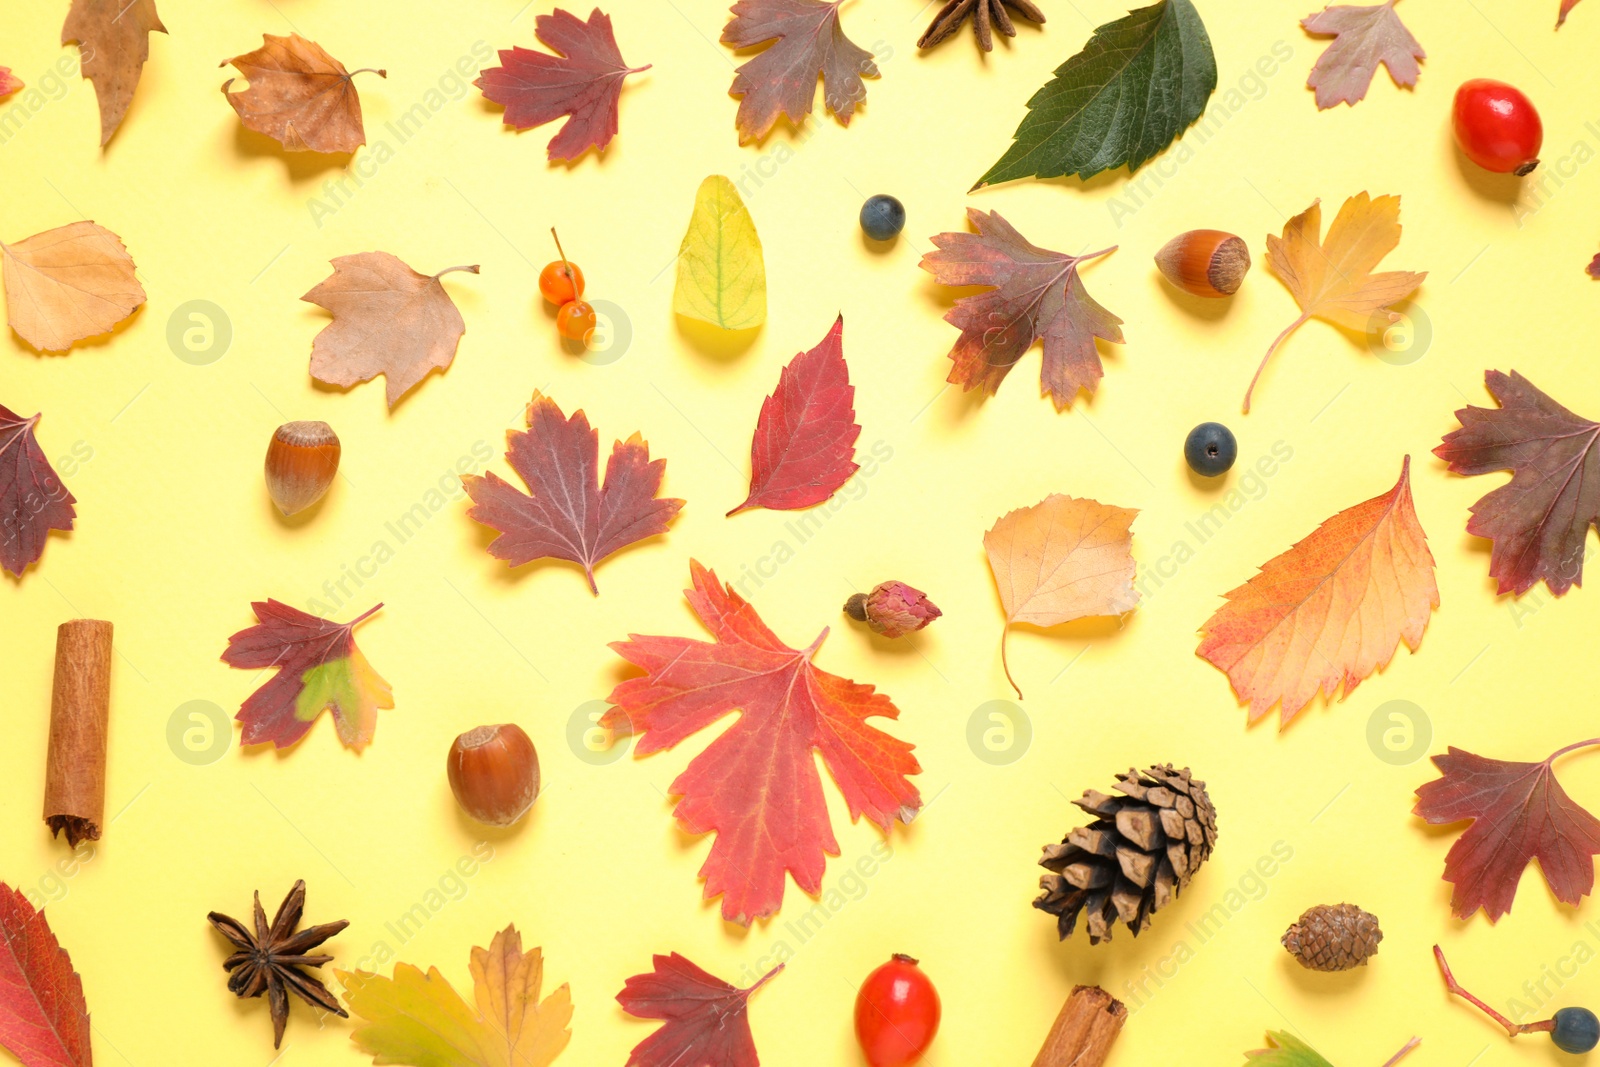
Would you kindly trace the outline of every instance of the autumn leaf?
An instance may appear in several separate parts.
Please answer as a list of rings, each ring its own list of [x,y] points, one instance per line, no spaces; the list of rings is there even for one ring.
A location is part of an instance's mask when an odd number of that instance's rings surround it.
[[[387,252],[368,252],[332,259],[334,273],[300,298],[329,310],[335,318],[314,340],[310,368],[313,379],[346,388],[383,374],[386,379],[386,400],[390,408],[432,371],[450,367],[465,329],[464,321],[439,279],[457,270],[477,274],[478,265],[451,267],[430,276],[419,274]]]
[[[843,32],[838,11],[846,0],[737,0],[730,9],[733,16],[724,28],[720,41],[737,49],[774,43],[738,68],[729,95],[742,97],[735,120],[741,145],[763,138],[782,115],[797,126],[812,112],[818,76],[822,77],[824,105],[847,127],[867,91],[862,78],[879,76],[871,53],[850,41]]]
[[[0,99],[10,96],[24,88],[24,83],[14,75],[13,71],[9,67],[0,66]]]
[[[1600,853],[1600,821],[1570,799],[1554,776],[1553,763],[1564,754],[1600,744],[1600,738],[1566,746],[1538,764],[1489,759],[1452,746],[1445,755],[1431,757],[1442,777],[1418,788],[1414,813],[1432,825],[1472,821],[1447,854],[1443,879],[1455,886],[1451,904],[1453,916],[1467,920],[1481,907],[1492,924],[1510,911],[1521,877],[1530,860],[1535,858],[1554,897],[1576,907],[1594,888],[1594,856]]]
[[[92,1067],[91,1025],[80,979],[67,952],[61,948],[42,911],[36,911],[21,892],[0,882],[0,1046],[19,1059],[23,1067]]]
[[[855,423],[854,395],[842,349],[843,318],[841,314],[827,336],[812,350],[797,354],[781,372],[777,388],[763,403],[751,447],[751,480],[749,496],[727,515],[756,507],[795,511],[828,500],[859,468],[852,457],[861,428]]]
[[[1266,1037],[1268,1048],[1245,1053],[1247,1067],[1333,1067],[1330,1063],[1306,1043],[1288,1032],[1280,1031],[1268,1031]],[[1420,1044],[1420,1038],[1413,1038],[1382,1066],[1392,1067]]]
[[[522,952],[521,937],[514,925],[495,935],[488,949],[473,947],[469,964],[474,986],[474,1004],[467,1003],[435,967],[425,973],[411,964],[397,963],[391,979],[367,972],[335,972],[344,989],[344,997],[352,1015],[360,1021],[350,1036],[360,1050],[374,1058],[374,1063],[412,1067],[548,1067],[568,1045],[573,1008],[568,985],[564,984],[542,1000],[543,962],[539,947]]]
[[[1563,25],[1572,9],[1576,6],[1579,0],[1562,0],[1558,16],[1557,28]]]
[[[137,277],[134,262],[117,235],[87,219],[40,233],[14,244],[0,243],[0,260],[6,295],[8,320],[13,330],[26,342],[41,352],[64,352],[78,342],[108,333],[147,299]]]
[[[1315,90],[1318,109],[1328,109],[1341,102],[1352,106],[1364,98],[1380,63],[1386,66],[1397,85],[1415,87],[1419,74],[1418,61],[1425,58],[1425,52],[1400,19],[1395,9],[1396,0],[1371,6],[1331,6],[1302,20],[1302,26],[1312,35],[1336,37],[1313,67],[1307,85]]]
[[[1454,473],[1471,476],[1511,470],[1511,481],[1489,492],[1472,506],[1467,532],[1491,540],[1490,575],[1497,579],[1499,593],[1522,595],[1542,579],[1553,595],[1560,596],[1581,583],[1589,527],[1600,524],[1600,426],[1570,412],[1513,370],[1510,375],[1491,370],[1485,373],[1487,389],[1500,405],[1496,408],[1463,407],[1455,413],[1462,427],[1448,434],[1434,451]]]
[[[1411,497],[1408,455],[1393,489],[1337,514],[1285,552],[1268,561],[1252,579],[1226,594],[1227,602],[1203,625],[1197,654],[1227,674],[1238,700],[1249,705],[1249,721],[1253,723],[1281,702],[1281,727],[1285,727],[1321,691],[1332,701],[1342,685],[1344,697],[1391,659],[1401,640],[1415,653],[1439,597],[1432,558]]]
[[[1035,506],[1013,510],[997,521],[984,537],[985,550],[996,581],[1006,619],[1000,651],[1006,676],[1021,699],[1022,694],[1011,674],[1006,653],[1010,625],[1018,622],[1046,628],[1087,617],[1120,615],[1137,607],[1139,596],[1133,585],[1136,567],[1131,552],[1131,524],[1139,512],[1054,493]]]
[[[535,19],[535,34],[555,55],[518,47],[499,51],[500,66],[484,69],[474,83],[487,99],[505,107],[504,124],[520,130],[533,128],[567,115],[567,121],[548,145],[549,160],[575,160],[592,146],[603,153],[618,131],[620,97],[625,77],[649,69],[649,65],[628,68],[620,53],[609,16],[595,8],[587,23],[561,8]]]
[[[1249,413],[1251,394],[1272,355],[1298,327],[1316,316],[1358,332],[1370,330],[1376,321],[1386,324],[1401,318],[1389,307],[1413,294],[1428,274],[1403,271],[1371,273],[1378,263],[1398,245],[1401,236],[1399,196],[1383,196],[1373,199],[1364,191],[1346,201],[1322,240],[1320,200],[1285,225],[1281,238],[1267,235],[1268,264],[1294,297],[1302,312],[1272,343],[1252,379],[1244,401],[1244,412]]]
[[[899,711],[886,695],[817,668],[812,662],[828,630],[802,651],[782,643],[747,602],[697,562],[691,561],[693,587],[685,596],[715,641],[635,635],[610,647],[646,674],[621,682],[612,692],[601,725],[616,732],[643,734],[635,749],[639,757],[672,747],[737,710],[738,716],[671,784],[677,819],[686,833],[717,835],[701,871],[706,900],[722,895],[722,918],[744,926],[778,911],[784,895],[786,871],[807,894],[819,894],[826,855],[840,855],[827,814],[815,753],[820,753],[854,820],[864,816],[887,833],[894,821],[909,823],[923,804],[908,776],[921,772],[910,745],[866,723],[872,717],[898,718]]]
[[[346,624],[333,623],[271,599],[251,604],[259,624],[233,634],[221,659],[234,668],[279,671],[246,700],[236,718],[243,724],[242,745],[271,744],[278,748],[290,747],[304,737],[325,708],[332,713],[339,738],[348,748],[363,749],[374,737],[377,710],[394,707],[390,686],[371,666],[354,642],[353,629],[383,607],[378,604]]]
[[[0,568],[18,577],[42,556],[50,530],[71,531],[75,518],[75,499],[59,479],[37,440],[34,429],[40,418],[40,414],[24,419],[0,404]]]
[[[120,125],[130,105],[149,54],[149,33],[167,32],[157,13],[154,0],[74,0],[63,26],[61,44],[80,43],[82,75],[94,84],[101,118],[101,146],[107,144]]]
[[[592,592],[598,593],[592,570],[599,562],[628,545],[664,533],[685,502],[680,499],[658,497],[666,460],[650,461],[647,443],[636,432],[626,442],[616,441],[606,468],[604,488],[599,486],[598,435],[581,409],[567,420],[554,401],[536,392],[527,410],[528,432],[509,432],[506,459],[533,493],[525,494],[492,473],[464,476],[463,484],[474,504],[467,516],[501,532],[490,546],[490,554],[516,567],[540,558],[562,559],[582,565]]]
[[[753,329],[767,321],[767,288],[762,246],[753,221],[733,183],[726,176],[712,175],[701,183],[690,223],[679,250],[673,312],[729,330]]]
[[[634,1048],[625,1067],[687,1067],[694,1064],[710,1067],[760,1067],[748,1017],[749,998],[784,968],[781,963],[747,989],[740,989],[711,975],[678,953],[653,956],[653,972],[630,977],[616,999],[627,1013],[638,1018],[663,1020],[665,1024]]]
[[[273,138],[291,152],[351,153],[366,143],[360,101],[352,81],[355,74],[372,73],[387,78],[386,71],[367,68],[351,72],[318,45],[292,32],[287,38],[264,33],[263,47],[222,62],[221,66],[232,64],[249,83],[243,91],[229,92],[235,78],[223,83],[222,92],[246,128]]]

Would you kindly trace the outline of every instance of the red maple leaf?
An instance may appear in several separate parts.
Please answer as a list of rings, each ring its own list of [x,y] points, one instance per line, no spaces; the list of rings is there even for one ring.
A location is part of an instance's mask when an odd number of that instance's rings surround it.
[[[610,647],[647,674],[618,684],[602,724],[615,731],[643,733],[635,751],[641,756],[672,747],[735,710],[740,717],[689,764],[669,788],[680,799],[674,812],[687,833],[718,835],[701,870],[707,900],[723,894],[722,917],[741,925],[775,913],[783,901],[785,871],[807,894],[818,895],[827,855],[840,855],[827,815],[814,753],[819,750],[855,821],[863,815],[886,832],[896,819],[909,823],[921,807],[920,793],[906,776],[921,772],[910,745],[867,724],[869,717],[898,718],[899,711],[886,694],[815,668],[812,661],[828,630],[803,651],[789,647],[768,629],[751,606],[697,562],[691,561],[693,588],[684,595],[715,641],[635,635]]]
[[[781,963],[747,989],[740,989],[712,975],[677,953],[653,956],[653,972],[630,977],[616,999],[627,1013],[639,1018],[664,1020],[665,1024],[634,1048],[625,1067],[759,1067],[759,1060],[749,1025],[748,1010],[750,997],[784,968]]]
[[[730,8],[732,15],[721,36],[721,42],[736,48],[749,48],[771,41],[776,43],[738,68],[729,95],[742,97],[736,117],[740,145],[765,137],[781,114],[797,125],[812,111],[819,74],[823,81],[824,104],[847,127],[866,91],[863,78],[879,76],[871,53],[847,39],[839,22],[839,9],[846,0],[739,0]]]
[[[1461,428],[1448,434],[1434,451],[1457,474],[1474,475],[1507,470],[1514,472],[1511,481],[1487,494],[1472,506],[1467,532],[1493,540],[1489,573],[1498,580],[1498,592],[1522,595],[1541,579],[1556,597],[1581,584],[1586,537],[1589,527],[1600,522],[1600,424],[1574,415],[1518,374],[1487,371],[1486,388],[1501,406],[1497,409],[1466,407],[1455,412]]]
[[[340,740],[358,751],[373,739],[377,709],[394,707],[389,685],[376,673],[354,642],[353,629],[382,608],[381,603],[342,625],[306,613],[271,599],[251,604],[259,624],[233,634],[221,659],[233,667],[247,669],[278,668],[278,673],[247,698],[236,718],[243,724],[241,744],[272,744],[280,749],[298,743],[325,709],[332,711]]]
[[[0,568],[18,577],[42,556],[50,529],[72,530],[75,517],[74,498],[59,479],[39,445],[33,431],[40,414],[24,419],[0,404]]]
[[[819,346],[795,356],[783,370],[777,388],[763,403],[751,448],[751,484],[748,498],[728,515],[756,507],[793,511],[828,500],[860,467],[852,459],[861,427],[855,423],[854,395],[842,349],[842,314]]]
[[[926,254],[919,265],[947,286],[994,286],[990,291],[959,299],[944,318],[963,331],[948,357],[955,363],[947,380],[968,390],[978,388],[992,396],[1011,369],[1038,340],[1043,339],[1042,393],[1051,397],[1058,411],[1066,409],[1081,389],[1093,393],[1103,372],[1095,338],[1123,344],[1121,321],[1088,295],[1077,272],[1079,264],[1114,251],[1114,247],[1080,256],[1065,255],[1034,246],[997,213],[968,208],[968,217],[979,233],[949,232],[932,237],[937,250]]]
[[[0,1046],[19,1059],[24,1067],[90,1067],[92,1060],[90,1020],[80,977],[74,970],[68,953],[61,948],[43,913],[35,910],[22,893],[0,882]]]
[[[648,445],[638,433],[615,443],[606,467],[604,489],[598,483],[598,431],[592,430],[582,409],[567,420],[553,400],[536,392],[527,409],[529,432],[508,432],[507,460],[533,494],[521,492],[491,472],[483,476],[466,476],[463,483],[474,504],[467,516],[502,532],[491,544],[489,553],[515,567],[540,558],[557,558],[582,565],[592,592],[598,593],[592,568],[619,549],[664,532],[685,502],[677,498],[658,498],[666,460],[650,461]]]
[[[1577,4],[1580,0],[1562,0],[1558,16],[1557,28],[1564,24],[1570,12]]]
[[[1600,852],[1600,821],[1570,799],[1554,776],[1553,763],[1559,757],[1585,747],[1600,745],[1600,738],[1564,747],[1539,764],[1489,759],[1451,746],[1446,755],[1432,757],[1442,776],[1418,788],[1414,813],[1433,824],[1473,821],[1447,854],[1444,879],[1453,884],[1452,913],[1466,920],[1481,907],[1492,923],[1510,911],[1520,878],[1530,859],[1537,858],[1547,884],[1558,900],[1576,906],[1594,885],[1594,856]]]
[[[504,123],[521,131],[567,116],[568,120],[548,145],[549,160],[575,160],[592,146],[603,152],[617,132],[621,91],[626,76],[649,69],[649,65],[629,68],[620,53],[609,17],[596,8],[587,23],[561,8],[535,19],[537,38],[558,54],[552,55],[519,47],[499,51],[500,67],[483,69],[475,83],[488,99],[505,107]]]

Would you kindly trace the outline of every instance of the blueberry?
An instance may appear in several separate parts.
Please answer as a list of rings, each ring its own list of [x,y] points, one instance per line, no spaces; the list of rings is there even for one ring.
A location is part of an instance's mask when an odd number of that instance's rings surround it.
[[[903,204],[893,196],[880,194],[872,197],[865,202],[860,212],[860,225],[869,238],[876,241],[890,241],[901,233],[906,223],[906,214]]]
[[[1579,1007],[1566,1007],[1555,1012],[1553,1019],[1555,1026],[1551,1033],[1552,1040],[1558,1049],[1570,1053],[1585,1053],[1593,1050],[1600,1041],[1600,1019],[1590,1010]]]
[[[1217,422],[1206,422],[1195,427],[1189,434],[1186,440],[1184,450],[1187,463],[1194,472],[1205,477],[1216,477],[1228,471],[1236,460],[1237,444],[1234,436],[1228,428]]]

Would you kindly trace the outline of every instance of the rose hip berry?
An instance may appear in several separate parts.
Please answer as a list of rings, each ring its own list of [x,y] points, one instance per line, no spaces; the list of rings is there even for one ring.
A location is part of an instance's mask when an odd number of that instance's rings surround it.
[[[1463,153],[1477,165],[1492,172],[1528,175],[1537,166],[1543,133],[1541,120],[1531,101],[1518,89],[1505,83],[1489,79],[1473,79],[1461,84],[1454,98],[1453,117],[1455,137]]]
[[[860,987],[855,1007],[855,1030],[869,1067],[908,1067],[921,1061],[937,1032],[941,1011],[938,994],[916,959],[896,953],[890,961],[875,969]]]

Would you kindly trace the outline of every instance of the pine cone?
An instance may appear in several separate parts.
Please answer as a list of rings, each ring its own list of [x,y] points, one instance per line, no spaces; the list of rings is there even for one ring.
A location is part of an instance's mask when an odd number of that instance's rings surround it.
[[[1376,917],[1354,905],[1342,903],[1335,905],[1323,905],[1310,908],[1282,935],[1281,942],[1290,954],[1307,969],[1327,972],[1344,971],[1366,963],[1377,951],[1383,935]]]
[[[1073,830],[1060,845],[1046,845],[1039,864],[1056,873],[1041,877],[1042,892],[1033,906],[1056,915],[1061,939],[1072,935],[1080,912],[1085,912],[1092,945],[1111,938],[1114,925],[1120,919],[1136,936],[1149,925],[1151,915],[1174,899],[1212,852],[1216,841],[1216,813],[1202,781],[1193,779],[1188,768],[1178,771],[1170,763],[1117,776],[1119,797],[1088,790],[1076,805],[1098,818],[1088,826]]]

